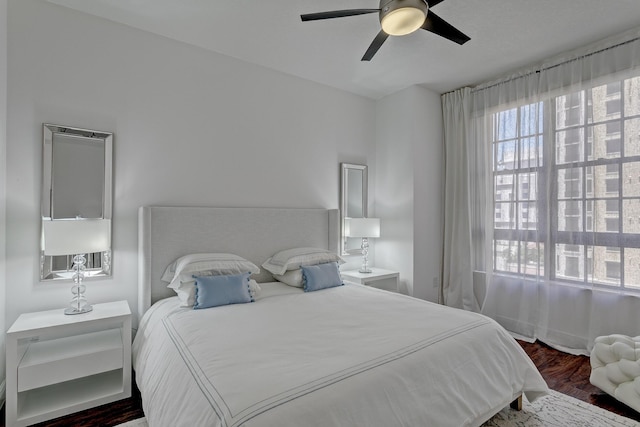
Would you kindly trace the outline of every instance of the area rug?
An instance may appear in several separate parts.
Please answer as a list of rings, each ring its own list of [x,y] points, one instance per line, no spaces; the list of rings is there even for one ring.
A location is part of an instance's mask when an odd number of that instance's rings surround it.
[[[551,391],[549,395],[543,397],[531,403],[524,401],[522,411],[517,411],[507,407],[481,426],[484,427],[617,427],[639,427],[640,423],[558,392]]]
[[[482,425],[482,427],[639,427],[640,423],[571,397],[551,390],[549,395],[543,397],[532,403],[524,402],[522,411],[517,411],[507,407],[497,414],[491,419]],[[146,419],[142,418],[122,424],[116,427],[147,427]]]

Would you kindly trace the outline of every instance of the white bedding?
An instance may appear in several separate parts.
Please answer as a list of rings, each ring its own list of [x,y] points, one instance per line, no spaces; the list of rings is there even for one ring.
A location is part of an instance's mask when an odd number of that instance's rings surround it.
[[[531,361],[517,343],[503,328],[484,316],[358,285],[348,285],[310,293],[278,283],[263,283],[260,298],[254,303],[195,310],[180,307],[177,297],[158,301],[143,317],[133,346],[136,380],[142,394],[144,411],[150,426],[271,426],[275,427],[380,426],[478,426],[524,391],[530,401],[547,392],[547,386]]]

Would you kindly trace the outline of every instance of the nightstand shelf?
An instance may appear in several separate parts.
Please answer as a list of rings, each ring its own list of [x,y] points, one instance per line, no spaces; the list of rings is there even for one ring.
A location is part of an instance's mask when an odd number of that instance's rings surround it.
[[[399,272],[395,271],[378,268],[371,268],[372,272],[370,273],[361,273],[357,270],[353,270],[341,271],[341,275],[344,281],[352,283],[360,284],[378,288],[394,292],[398,292]]]
[[[121,369],[95,375],[31,390],[19,393],[20,406],[18,424],[22,421],[32,424],[30,420],[46,418],[50,419],[65,415],[118,400],[111,398],[123,390]]]
[[[6,346],[7,350],[7,386],[6,413],[8,426],[26,426],[131,396],[131,313],[126,301],[112,303],[96,304],[93,312],[72,316],[64,315],[62,309],[22,314],[7,332]]]

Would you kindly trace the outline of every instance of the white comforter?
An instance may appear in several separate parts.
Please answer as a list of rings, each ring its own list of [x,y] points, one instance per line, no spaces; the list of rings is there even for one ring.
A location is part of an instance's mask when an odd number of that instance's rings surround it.
[[[484,316],[362,286],[350,285],[309,293],[278,283],[262,285],[261,298],[254,303],[199,310],[180,308],[177,297],[159,301],[143,317],[134,344],[134,366],[149,426],[271,426],[276,427],[381,426],[478,426],[524,391],[530,401],[547,392],[547,386],[533,364],[513,338],[500,326]]]

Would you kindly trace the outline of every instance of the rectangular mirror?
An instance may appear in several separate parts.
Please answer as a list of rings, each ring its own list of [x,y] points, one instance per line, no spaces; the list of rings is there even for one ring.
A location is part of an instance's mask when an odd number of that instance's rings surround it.
[[[104,219],[110,224],[112,213],[112,149],[113,133],[43,123],[43,175],[42,198],[42,221]],[[45,255],[45,228],[42,224],[40,280],[70,280],[72,276],[73,254],[63,255]],[[85,277],[111,276],[111,250],[105,251],[85,254],[87,259]]]
[[[341,204],[340,208],[341,222],[341,247],[343,255],[358,254],[361,252],[361,247],[362,239],[358,238],[349,238],[345,237],[345,218],[360,218],[367,217],[368,195],[368,179],[367,166],[347,163],[341,163]]]

